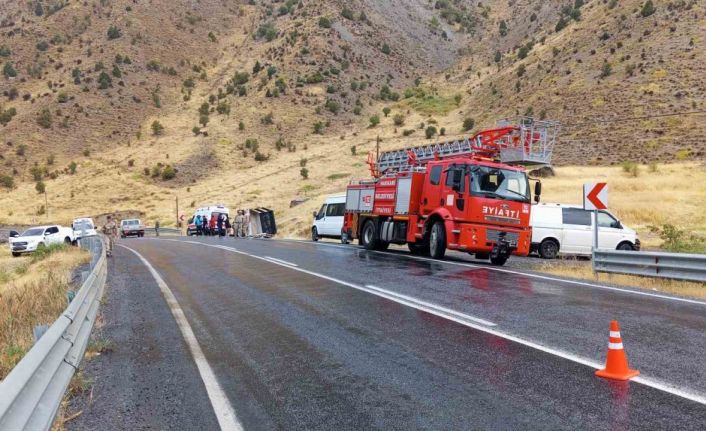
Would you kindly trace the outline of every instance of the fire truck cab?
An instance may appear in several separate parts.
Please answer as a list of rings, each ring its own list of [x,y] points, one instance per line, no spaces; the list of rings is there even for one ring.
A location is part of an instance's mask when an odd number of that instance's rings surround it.
[[[447,249],[469,252],[479,259],[489,259],[494,265],[503,265],[511,254],[524,256],[529,254],[531,243],[530,213],[531,209],[530,183],[524,167],[507,163],[487,157],[488,147],[474,141],[465,140],[465,144],[457,142],[384,153],[373,163],[373,157],[369,158],[374,179],[352,183],[347,187],[346,208],[342,233],[348,240],[357,238],[367,250],[384,250],[391,244],[407,244],[412,253],[427,255],[439,259],[443,258]],[[541,192],[541,183],[536,182],[534,193],[536,202]],[[518,145],[510,145],[514,151]],[[519,126],[521,133],[526,134]]]

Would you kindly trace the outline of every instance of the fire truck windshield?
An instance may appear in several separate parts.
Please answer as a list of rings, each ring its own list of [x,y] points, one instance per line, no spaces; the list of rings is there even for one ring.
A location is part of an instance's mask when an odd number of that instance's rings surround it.
[[[524,172],[504,169],[480,166],[474,166],[470,169],[471,173],[471,185],[470,190],[471,194],[481,196],[499,199],[504,199],[525,202],[530,202],[528,178]]]

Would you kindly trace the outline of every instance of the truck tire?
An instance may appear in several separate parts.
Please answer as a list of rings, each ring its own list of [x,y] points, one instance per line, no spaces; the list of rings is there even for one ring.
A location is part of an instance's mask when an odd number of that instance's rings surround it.
[[[429,245],[430,247],[430,254],[432,258],[437,259],[443,259],[446,251],[446,236],[445,227],[443,221],[436,221],[432,226],[430,233]]]
[[[319,239],[318,231],[316,227],[312,227],[311,236],[312,241],[317,242]]]
[[[389,242],[379,240],[377,246],[375,249],[379,251],[383,251],[387,250],[390,244]]]
[[[506,262],[508,259],[507,255],[502,257],[490,258],[491,264],[497,266],[503,266]]]
[[[72,242],[70,238],[69,237],[65,237],[64,240],[64,244],[69,245],[71,245]]]
[[[552,239],[546,239],[541,242],[539,249],[539,253],[542,258],[547,259],[555,259],[557,256],[560,248],[559,244],[556,240]]]
[[[360,242],[363,247],[368,250],[374,250],[378,248],[377,230],[375,224],[373,220],[367,220],[364,225],[361,234],[360,238]]]
[[[21,253],[17,252],[12,252],[12,256],[15,257],[20,257],[21,255]]]
[[[430,247],[428,243],[421,243],[417,242],[419,243],[408,243],[408,247],[411,253],[415,255],[428,256],[430,253]]]
[[[635,249],[633,245],[629,242],[623,242],[619,244],[616,249],[622,251],[634,251]]]

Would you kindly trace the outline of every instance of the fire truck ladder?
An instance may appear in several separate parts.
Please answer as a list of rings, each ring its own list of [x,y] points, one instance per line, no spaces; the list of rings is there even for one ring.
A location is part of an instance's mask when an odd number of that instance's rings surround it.
[[[404,170],[425,164],[429,161],[466,155],[491,158],[503,163],[509,164],[531,166],[549,165],[559,126],[558,122],[550,121],[539,121],[531,118],[524,117],[514,121],[504,120],[499,121],[496,128],[484,130],[469,138],[453,142],[437,143],[421,146],[381,152],[376,162],[371,152],[368,159],[373,175],[377,176],[389,170]]]

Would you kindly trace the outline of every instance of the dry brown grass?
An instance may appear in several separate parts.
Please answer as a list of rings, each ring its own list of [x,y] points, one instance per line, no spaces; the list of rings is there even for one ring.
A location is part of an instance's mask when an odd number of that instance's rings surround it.
[[[69,288],[72,270],[76,267],[89,261],[89,254],[77,248],[69,248],[54,252],[42,260],[36,261],[31,257],[11,258],[7,247],[2,247],[0,253],[0,308],[0,378],[4,378],[7,374],[32,346],[33,341],[32,328],[36,325],[53,323],[61,312],[67,305],[66,293]]]
[[[548,262],[541,265],[536,270],[558,276],[581,279],[591,282],[604,283],[638,288],[651,291],[667,293],[682,296],[706,299],[706,284],[702,283],[673,280],[617,274],[601,273],[593,273],[590,260],[585,262],[577,262],[571,265],[566,265],[559,262]]]

